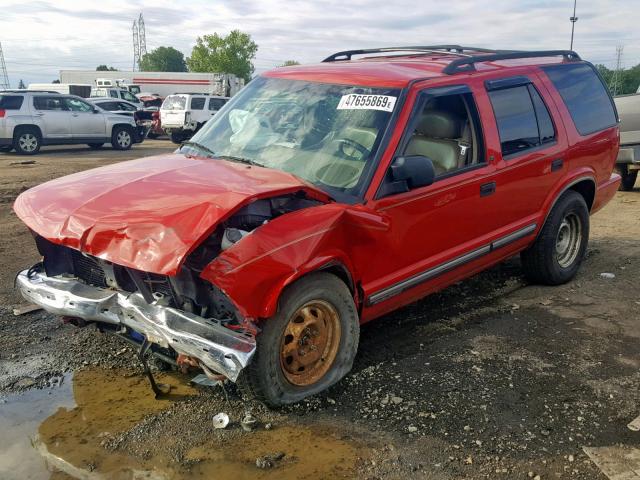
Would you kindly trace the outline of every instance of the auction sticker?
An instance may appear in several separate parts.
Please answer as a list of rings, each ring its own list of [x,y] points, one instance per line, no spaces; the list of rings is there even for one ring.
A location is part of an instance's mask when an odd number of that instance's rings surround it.
[[[378,110],[392,112],[397,98],[393,96],[381,95],[347,94],[342,96],[337,108],[339,110]]]

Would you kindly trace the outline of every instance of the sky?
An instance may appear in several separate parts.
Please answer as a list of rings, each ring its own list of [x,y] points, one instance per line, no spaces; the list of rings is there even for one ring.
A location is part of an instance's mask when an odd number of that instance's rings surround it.
[[[123,70],[131,70],[133,62],[132,23],[142,11],[145,20],[147,52],[159,46],[174,46],[188,57],[198,36],[214,33],[225,34],[234,29],[249,33],[260,48],[254,63],[257,74],[291,59],[304,63],[314,63],[337,51],[356,48],[405,45],[422,45],[452,43],[502,49],[569,49],[573,0],[450,0],[446,2],[406,0],[314,0],[310,1],[268,0],[253,1],[243,0],[130,0],[123,2],[104,0],[97,1],[49,0],[22,1],[0,0],[0,39],[11,84],[15,88],[21,78],[25,83],[53,81],[58,78],[60,69],[93,69],[101,63]],[[640,0],[578,0],[574,49],[584,58],[613,68],[616,63],[616,45],[623,45],[623,65],[628,67],[640,63]]]

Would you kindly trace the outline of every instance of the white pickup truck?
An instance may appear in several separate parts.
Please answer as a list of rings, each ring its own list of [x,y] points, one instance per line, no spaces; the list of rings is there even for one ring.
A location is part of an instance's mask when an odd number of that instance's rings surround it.
[[[629,191],[633,189],[640,169],[640,92],[638,93],[618,96],[614,98],[615,104],[617,108],[620,120],[620,148],[616,164],[616,170],[622,177],[622,181],[619,190]]]

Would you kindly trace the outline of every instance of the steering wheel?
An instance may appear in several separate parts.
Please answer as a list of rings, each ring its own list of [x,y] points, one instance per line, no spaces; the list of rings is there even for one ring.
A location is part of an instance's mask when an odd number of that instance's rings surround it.
[[[371,151],[364,146],[357,142],[351,139],[347,138],[338,138],[331,141],[338,144],[338,150],[343,157],[350,160],[362,161],[370,155]],[[359,156],[354,155],[356,152],[360,154]],[[351,152],[348,151],[350,148]]]

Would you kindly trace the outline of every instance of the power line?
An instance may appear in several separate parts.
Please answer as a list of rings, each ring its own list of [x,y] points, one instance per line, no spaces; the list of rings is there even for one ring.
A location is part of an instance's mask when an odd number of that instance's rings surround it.
[[[618,94],[618,88],[620,87],[621,79],[622,61],[622,57],[624,46],[620,45],[616,47],[616,67],[613,74],[610,87],[614,96]]]

